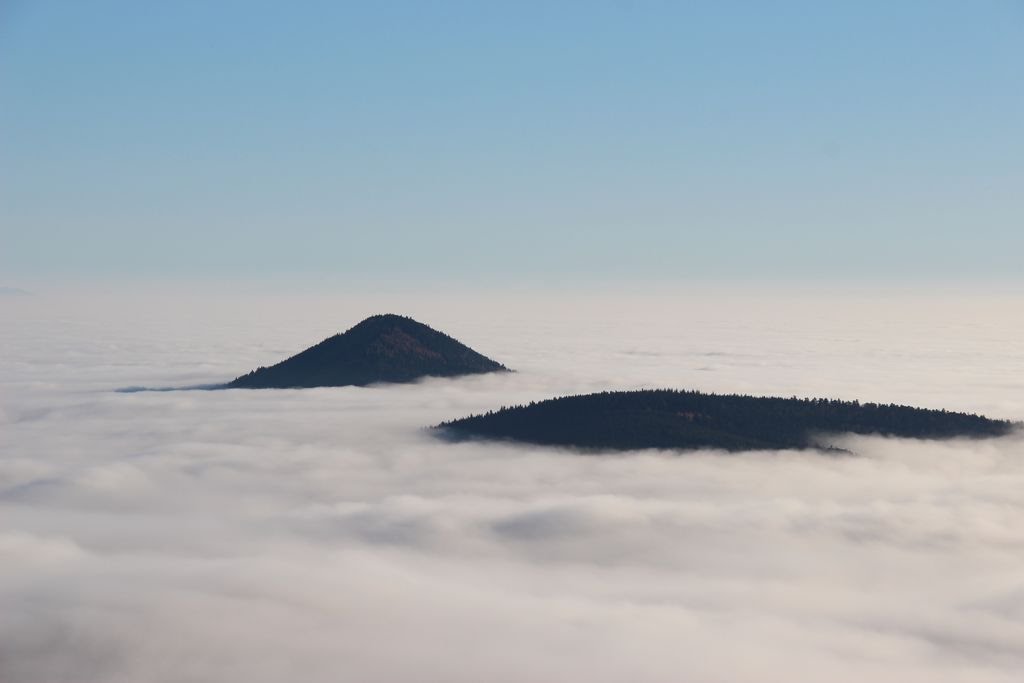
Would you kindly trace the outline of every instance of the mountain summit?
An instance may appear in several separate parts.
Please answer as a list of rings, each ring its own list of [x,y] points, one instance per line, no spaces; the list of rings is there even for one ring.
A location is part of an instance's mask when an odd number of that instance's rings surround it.
[[[505,366],[482,355],[447,335],[408,317],[390,314],[371,316],[342,334],[335,335],[273,366],[259,368],[228,383],[225,388],[302,388],[336,386],[363,386],[375,383],[404,383],[428,376],[448,377],[508,370]]]

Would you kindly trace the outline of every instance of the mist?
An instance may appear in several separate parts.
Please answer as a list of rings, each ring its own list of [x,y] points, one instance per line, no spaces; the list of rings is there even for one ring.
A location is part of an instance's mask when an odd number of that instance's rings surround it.
[[[1014,293],[901,291],[807,292],[699,287],[686,290],[560,292],[274,294],[157,291],[112,293],[52,292],[0,301],[0,631],[0,678],[4,683],[242,681],[766,681],[1016,681],[1024,664],[1024,437],[938,442],[844,436],[839,443],[854,455],[837,457],[810,452],[579,454],[560,449],[436,440],[424,427],[465,414],[568,393],[647,387],[856,399],[1024,418],[1024,300]],[[406,314],[443,331],[517,372],[395,386],[302,390],[118,391],[213,385],[279,360],[381,311]]]

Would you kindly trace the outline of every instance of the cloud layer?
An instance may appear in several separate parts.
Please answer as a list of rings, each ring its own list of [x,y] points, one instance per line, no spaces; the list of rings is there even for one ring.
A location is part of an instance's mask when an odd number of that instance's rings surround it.
[[[78,298],[52,296],[5,300],[0,350],[0,680],[12,683],[180,681],[681,681],[1015,681],[1024,662],[1024,499],[1024,441],[1018,436],[993,441],[933,443],[851,437],[852,458],[799,453],[584,456],[550,449],[438,442],[420,428],[444,418],[555,394],[615,387],[662,386],[883,400],[1024,418],[1024,351],[1013,297],[825,296],[729,292],[660,293],[655,295],[498,295],[446,298],[375,296],[325,298],[161,295]],[[367,389],[116,393],[118,387],[215,383],[293,352],[375,312],[409,313],[520,371],[515,374]]]

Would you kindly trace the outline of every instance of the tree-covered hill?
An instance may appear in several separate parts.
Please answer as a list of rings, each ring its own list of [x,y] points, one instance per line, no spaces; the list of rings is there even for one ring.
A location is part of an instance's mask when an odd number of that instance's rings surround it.
[[[829,399],[764,397],[707,394],[694,391],[646,390],[567,396],[462,418],[437,425],[440,434],[455,439],[497,439],[598,450],[627,450],[648,448],[689,450],[707,448],[730,450],[828,448],[830,444],[819,436],[844,433],[869,434],[928,439],[1001,436],[1010,432],[1016,424],[965,413]]]
[[[508,370],[505,366],[482,355],[447,335],[408,317],[386,314],[369,317],[342,334],[335,335],[273,366],[259,368],[228,383],[225,388],[300,388],[410,382],[426,376],[448,377]]]

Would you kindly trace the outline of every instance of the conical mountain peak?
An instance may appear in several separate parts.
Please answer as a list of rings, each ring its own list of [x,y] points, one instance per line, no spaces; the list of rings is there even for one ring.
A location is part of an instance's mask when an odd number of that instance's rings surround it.
[[[480,354],[449,336],[409,317],[393,314],[378,314],[367,318],[343,333],[331,337],[273,366],[259,368],[230,382],[228,388],[296,388],[410,382],[426,376],[450,377],[507,370],[504,366]]]

